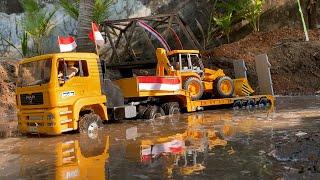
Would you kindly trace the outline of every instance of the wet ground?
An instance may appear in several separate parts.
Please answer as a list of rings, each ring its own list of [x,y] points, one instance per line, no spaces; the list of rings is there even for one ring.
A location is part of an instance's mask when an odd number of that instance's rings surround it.
[[[124,121],[107,125],[95,140],[91,139],[84,135],[71,134],[55,137],[28,137],[8,138],[0,140],[0,179],[320,179],[320,97],[306,97],[292,98],[278,98],[276,111],[272,112],[263,109],[251,111],[213,110],[160,119],[152,121]]]

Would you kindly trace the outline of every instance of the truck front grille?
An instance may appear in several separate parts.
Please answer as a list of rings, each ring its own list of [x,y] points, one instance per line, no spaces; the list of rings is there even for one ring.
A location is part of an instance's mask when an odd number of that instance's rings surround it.
[[[31,94],[22,94],[20,95],[21,105],[39,105],[43,104],[43,93],[33,93]]]

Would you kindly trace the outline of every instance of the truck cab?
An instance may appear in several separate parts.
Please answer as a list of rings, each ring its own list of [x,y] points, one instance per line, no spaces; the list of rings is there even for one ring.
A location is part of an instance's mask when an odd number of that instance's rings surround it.
[[[106,96],[102,94],[102,77],[101,68],[98,56],[91,53],[58,53],[53,54],[38,56],[22,60],[19,64],[19,78],[17,84],[16,95],[18,111],[18,127],[21,133],[38,133],[52,135],[56,135],[70,131],[79,130],[79,127],[87,126],[87,130],[93,130],[98,122],[93,117],[99,118],[103,121],[108,119],[106,107]],[[72,64],[77,71],[72,77],[68,76],[67,64]],[[79,122],[84,118],[88,119],[86,121],[92,123],[83,123]]]

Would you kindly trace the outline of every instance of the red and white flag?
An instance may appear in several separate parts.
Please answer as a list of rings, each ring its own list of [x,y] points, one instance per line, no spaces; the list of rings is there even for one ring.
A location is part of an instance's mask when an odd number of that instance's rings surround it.
[[[181,89],[180,86],[180,82],[179,78],[175,77],[167,77],[149,76],[139,76],[138,79],[139,87],[139,91],[148,90],[153,90],[172,91],[176,91]]]
[[[58,35],[58,42],[60,50],[60,52],[69,52],[74,50],[77,46],[77,45],[74,38],[70,36],[66,37],[59,37]]]
[[[99,28],[97,24],[93,22],[92,23],[92,30],[89,34],[89,39],[96,43],[97,45],[102,46],[105,42],[103,37],[99,30]]]

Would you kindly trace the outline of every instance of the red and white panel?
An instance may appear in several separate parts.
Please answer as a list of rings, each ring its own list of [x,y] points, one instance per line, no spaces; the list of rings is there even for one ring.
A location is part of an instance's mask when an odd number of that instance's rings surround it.
[[[180,79],[176,77],[166,77],[148,76],[141,76],[139,77],[138,78],[139,89],[140,91],[147,90],[158,90],[169,91],[173,91],[180,90]]]
[[[143,160],[147,160],[151,158],[152,157],[160,155],[164,153],[179,154],[181,154],[185,149],[185,142],[180,140],[172,140],[172,141],[160,144],[156,144],[151,147],[144,149],[141,150],[141,155]]]

